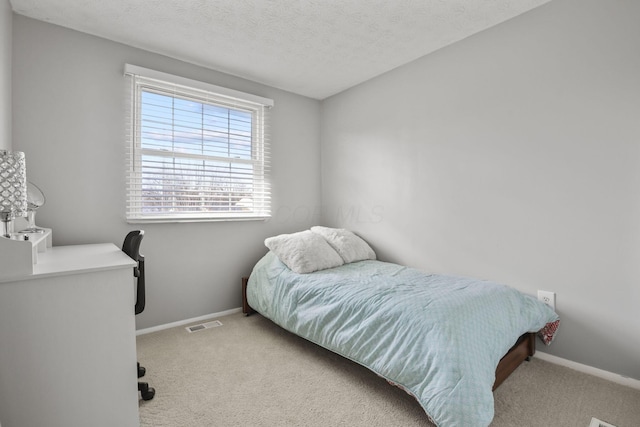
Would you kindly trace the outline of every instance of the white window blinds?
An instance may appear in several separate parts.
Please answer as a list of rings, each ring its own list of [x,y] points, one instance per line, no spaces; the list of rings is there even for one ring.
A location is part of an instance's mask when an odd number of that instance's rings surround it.
[[[270,187],[268,181],[269,155],[268,132],[268,111],[273,104],[272,100],[127,64],[124,73],[131,79],[131,104],[128,158],[127,202],[126,217],[129,222],[230,220],[266,218],[270,216]]]

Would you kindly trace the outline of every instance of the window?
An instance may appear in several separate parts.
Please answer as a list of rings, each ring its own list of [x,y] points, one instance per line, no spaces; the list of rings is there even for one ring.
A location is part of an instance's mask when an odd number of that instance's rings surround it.
[[[267,177],[269,158],[267,127],[268,111],[274,102],[268,99],[127,64],[124,72],[131,80],[131,109],[128,142],[129,163],[126,218],[130,222],[158,222],[260,219],[270,217],[270,189]]]

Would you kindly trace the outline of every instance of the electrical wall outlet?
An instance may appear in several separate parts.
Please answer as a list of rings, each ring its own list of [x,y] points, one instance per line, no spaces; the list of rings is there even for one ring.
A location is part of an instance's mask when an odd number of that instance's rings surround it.
[[[556,296],[554,292],[539,290],[538,291],[538,300],[544,303],[550,307],[555,311],[556,301]]]

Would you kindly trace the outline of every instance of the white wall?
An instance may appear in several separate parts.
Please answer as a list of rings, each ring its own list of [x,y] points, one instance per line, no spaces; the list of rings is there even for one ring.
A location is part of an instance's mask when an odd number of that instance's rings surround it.
[[[493,279],[534,295],[538,289],[555,291],[562,325],[555,343],[541,351],[640,380],[640,188],[640,1],[557,0],[322,102],[322,178],[323,224],[352,228],[369,240],[382,258],[433,271]]]
[[[139,227],[147,232],[140,251],[145,255],[148,293],[146,311],[137,317],[139,329],[241,307],[241,277],[250,273],[253,265],[266,251],[262,240],[271,235],[307,228],[319,221],[320,178],[319,163],[319,129],[320,103],[313,100],[113,42],[14,14],[13,29],[13,120],[14,148],[26,152],[28,177],[43,189],[48,202],[37,214],[37,224],[53,228],[54,245],[100,242],[112,242],[120,245],[127,231]],[[125,199],[125,83],[123,69],[125,62],[274,99],[275,106],[272,112],[272,177],[274,217],[268,221],[129,225],[124,221]]]
[[[12,12],[9,0],[0,0],[0,104],[0,150],[4,149],[9,150],[12,148],[11,137],[11,76],[12,52]]]

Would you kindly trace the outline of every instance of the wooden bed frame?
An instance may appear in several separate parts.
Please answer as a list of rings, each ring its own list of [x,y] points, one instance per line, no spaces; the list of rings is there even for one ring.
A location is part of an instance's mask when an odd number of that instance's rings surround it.
[[[498,386],[502,384],[511,373],[524,361],[529,361],[535,352],[535,333],[526,333],[519,337],[519,338],[511,349],[501,359],[496,369],[495,381],[492,390],[496,390]],[[247,316],[257,312],[248,305],[246,293],[246,289],[248,281],[248,277],[242,277],[242,311]]]

